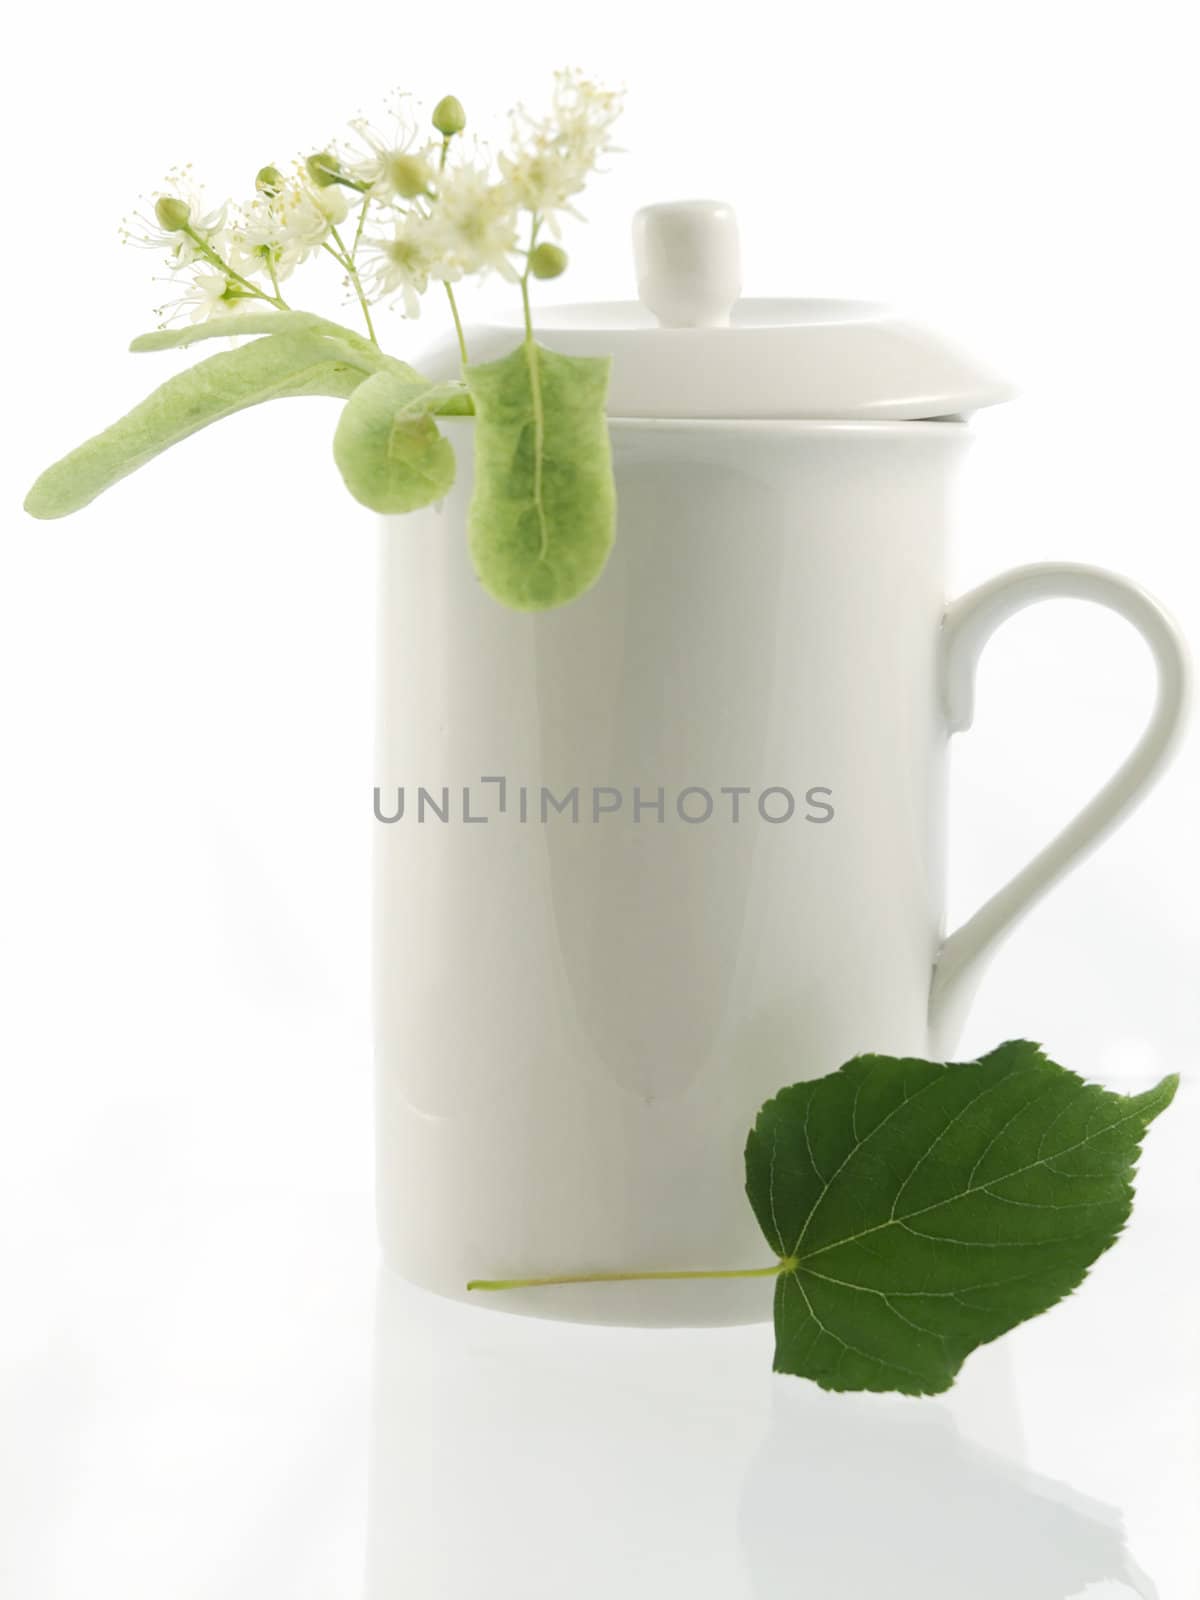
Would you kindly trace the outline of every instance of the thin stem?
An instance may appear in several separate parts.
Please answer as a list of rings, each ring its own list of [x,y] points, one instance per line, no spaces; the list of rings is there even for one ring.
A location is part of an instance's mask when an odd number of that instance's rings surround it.
[[[470,1280],[466,1286],[467,1290],[497,1291],[509,1289],[570,1284],[711,1279],[743,1279],[776,1276],[795,1267],[793,1258],[784,1258],[769,1266],[757,1268],[737,1269],[649,1271],[548,1276],[502,1280]]]
[[[365,197],[360,208],[354,240],[349,257],[353,263],[356,259],[357,251],[362,239],[369,206],[369,198]]]
[[[325,246],[341,263],[347,272],[360,305],[369,337],[372,343],[378,348],[378,343],[371,317],[368,302],[352,257],[346,250],[336,227],[330,224],[330,233],[337,246],[337,250]]]
[[[453,317],[462,363],[465,368],[469,360],[464,330],[451,283],[447,280],[443,280],[445,290]]]
[[[203,237],[190,226],[185,226],[181,231],[192,241],[203,257],[216,266],[224,273],[229,281],[236,283],[254,297],[261,298],[283,310],[289,309],[279,294],[269,295],[256,285],[241,275],[226,262],[219,255]]]
[[[452,314],[463,367],[468,365],[469,359],[463,326],[452,286],[448,280],[443,280],[445,290]],[[441,145],[438,170],[440,175],[445,169],[453,136],[449,134],[443,136]]]
[[[528,282],[531,272],[530,262],[536,244],[541,218],[535,213],[532,218],[529,246],[526,255],[526,268],[520,280],[525,330],[526,343],[532,344],[534,340]]]
[[[520,281],[525,329],[525,343],[532,345],[534,341],[528,283],[529,274],[527,270]]]

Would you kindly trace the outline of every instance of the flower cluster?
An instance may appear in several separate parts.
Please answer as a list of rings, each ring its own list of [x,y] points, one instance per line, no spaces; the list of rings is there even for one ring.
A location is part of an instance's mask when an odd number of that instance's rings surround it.
[[[273,165],[260,169],[250,201],[209,209],[186,167],[171,175],[166,189],[154,197],[150,215],[138,215],[123,230],[128,241],[160,250],[180,294],[159,313],[168,321],[223,316],[249,307],[291,309],[284,290],[295,269],[318,255],[330,256],[340,269],[345,289],[361,306],[369,337],[375,338],[370,307],[393,302],[410,318],[419,315],[421,298],[435,282],[443,285],[462,335],[452,287],[462,280],[494,273],[525,288],[529,277],[556,277],[568,263],[560,246],[537,238],[543,227],[557,240],[562,215],[579,216],[572,203],[612,146],[610,133],[620,109],[620,94],[598,86],[574,70],[556,75],[551,111],[539,119],[520,106],[512,115],[511,145],[493,163],[483,147],[465,142],[466,115],[457,99],[447,95],[424,123],[407,97],[398,97],[383,129],[357,119],[348,138],[308,157],[286,175]]]
[[[619,93],[601,89],[578,74],[566,71],[557,73],[551,115],[536,120],[521,106],[512,115],[512,152],[499,155],[499,166],[513,205],[543,220],[557,236],[559,212],[580,216],[570,202],[579,194],[604,155],[617,149],[610,142],[611,130],[622,106]]]
[[[311,183],[301,171],[287,180],[275,168],[270,167],[261,170],[256,181],[256,197],[240,212],[232,229],[235,264],[249,276],[265,270],[275,286],[287,279],[296,268],[325,246],[336,226],[346,220],[350,206],[342,190],[333,186],[322,188]]]

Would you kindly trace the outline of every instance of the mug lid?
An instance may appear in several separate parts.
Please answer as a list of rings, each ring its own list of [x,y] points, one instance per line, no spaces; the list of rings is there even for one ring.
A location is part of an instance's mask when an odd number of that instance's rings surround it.
[[[962,416],[1013,397],[1013,387],[943,334],[880,303],[829,299],[742,299],[737,223],[731,207],[719,201],[683,201],[645,207],[635,214],[633,229],[639,300],[538,307],[534,334],[545,347],[565,354],[612,356],[608,411],[611,417],[640,418],[919,420]],[[464,335],[473,364],[507,355],[521,336],[522,323],[516,314],[511,320],[469,326]],[[420,368],[437,381],[458,375],[458,343],[448,337],[422,358]]]

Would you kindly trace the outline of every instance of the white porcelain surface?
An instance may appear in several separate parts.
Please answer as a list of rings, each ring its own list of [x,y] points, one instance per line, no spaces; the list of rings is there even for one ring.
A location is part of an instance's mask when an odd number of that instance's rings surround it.
[[[1196,1402],[1200,1283],[1185,1269],[1200,1245],[1200,1106],[1191,1005],[1158,1015],[1146,967],[1176,936],[1160,897],[1141,915],[1145,885],[1116,874],[1100,960],[1117,964],[1139,934],[1127,977],[1148,1033],[1119,1052],[1095,1020],[1100,996],[1075,1005],[1042,918],[1010,952],[1037,965],[983,997],[971,1024],[982,1048],[1005,1013],[1054,1015],[1061,1057],[1129,1093],[1176,1069],[1184,1087],[1148,1141],[1131,1226],[1070,1300],[968,1359],[959,1387],[943,1400],[832,1403],[799,1382],[770,1376],[770,1327],[627,1331],[488,1314],[376,1276],[365,992],[365,775],[316,751],[286,856],[270,857],[275,810],[259,812],[265,852],[251,855],[205,833],[205,801],[189,800],[183,744],[177,769],[197,859],[161,881],[177,818],[149,818],[157,850],[138,849],[143,820],[112,800],[119,859],[96,867],[93,836],[75,838],[77,870],[110,872],[96,886],[132,883],[144,916],[137,1007],[122,987],[122,956],[103,945],[100,904],[72,953],[84,1004],[55,1009],[51,989],[12,984],[9,998],[50,1036],[41,1055],[4,1038],[14,1114],[0,1119],[0,1593],[11,1600],[674,1600],[1084,1600],[1082,1575],[1120,1572],[1121,1547],[1163,1600],[1194,1600],[1200,1589],[1200,1433]],[[285,867],[324,826],[323,784],[335,785],[344,828],[328,860],[293,900]],[[346,586],[337,645],[353,653],[364,574]],[[1085,1600],[1129,1600],[1146,1589],[1114,1582]],[[97,1024],[115,1046],[97,1065]],[[1086,942],[1087,898],[1070,933]],[[348,687],[366,664],[338,667]]]
[[[683,201],[642,207],[633,218],[633,244],[639,299],[663,328],[727,327],[742,286],[740,247],[736,218],[731,205],[713,201]]]
[[[770,1258],[741,1193],[741,1147],[759,1105],[785,1083],[826,1073],[860,1051],[947,1055],[986,948],[1151,781],[1168,750],[1181,712],[1182,658],[1169,625],[1150,601],[1120,580],[1077,567],[1023,569],[955,603],[944,626],[947,498],[968,431],[960,424],[614,423],[620,530],[610,566],[589,595],[551,614],[516,614],[488,599],[471,573],[463,530],[471,485],[469,421],[453,421],[460,479],[442,508],[383,525],[380,585],[380,717],[376,777],[385,816],[405,788],[406,816],[376,826],[376,988],[380,1223],[388,1259],[412,1281],[460,1298],[470,1277],[762,1265]],[[1049,594],[1074,594],[1116,606],[1147,634],[1160,665],[1160,703],[1138,753],[1086,813],[946,946],[944,976],[934,979],[942,939],[946,753],[950,730],[969,721],[968,680],[980,648],[1003,614]],[[504,1309],[605,1322],[692,1324],[755,1320],[770,1314],[770,1290],[759,1281],[568,1286],[506,1294]],[[557,797],[578,789],[580,819],[538,810],[541,785]],[[415,814],[418,785],[450,800],[450,820]],[[634,789],[664,798],[663,815],[632,816]],[[623,796],[621,811],[592,818],[595,794]],[[782,809],[784,788],[796,798],[790,822],[764,820]],[[747,788],[739,824],[724,788]],[[683,821],[677,801],[696,816],[713,797],[710,821]],[[530,821],[518,816],[519,787],[532,795]]]
[[[6,1600],[623,1600],[1081,1600],[1194,1600],[1200,1578],[1193,1514],[1200,1491],[1194,1353],[1200,1329],[1196,1282],[1176,1268],[1196,1246],[1200,1098],[1190,1084],[1156,1129],[1130,1230],[1071,1301],[970,1358],[957,1389],[939,1400],[831,1396],[769,1373],[770,1329],[620,1330],[478,1314],[375,1273],[367,1182],[368,1106],[347,1113],[346,1077],[358,1088],[358,1049],[336,1070],[353,1017],[326,998],[299,1017],[255,1039],[251,1004],[222,1013],[235,1026],[227,1053],[203,1087],[174,1095],[115,1061],[103,1091],[80,1074],[79,1101],[97,1109],[72,1140],[70,1163],[24,1185],[0,1169],[5,1216],[19,1212],[27,1253],[7,1258],[6,1315],[0,1323],[0,1575]],[[102,1096],[141,1134],[118,1167]],[[262,1164],[290,1084],[289,1131],[265,1176]],[[141,1161],[162,1143],[148,1207]],[[161,1109],[166,1141],[145,1112],[146,1093]],[[198,1122],[206,1134],[193,1151],[183,1129]],[[344,1116],[348,1137],[330,1139],[329,1122]],[[215,1076],[222,1103],[205,1126]],[[238,1128],[227,1114],[241,1084]]]
[[[665,1595],[712,1600],[1061,1600],[1088,1594],[1090,1600],[1177,1600],[1159,1587],[1118,1505],[1037,1467],[1023,1418],[1013,1348],[1002,1344],[977,1354],[955,1390],[936,1400],[830,1394],[769,1372],[770,1335],[764,1328],[661,1334],[548,1325],[515,1318],[482,1318],[413,1290],[385,1272],[377,1302],[366,1600],[389,1600],[411,1593],[434,1600],[471,1596],[648,1600]],[[1099,1415],[1082,1430],[1105,1455],[1112,1451]]]
[[[1015,388],[984,363],[939,332],[882,304],[856,300],[743,298],[732,307],[727,325],[665,326],[639,301],[538,307],[536,324],[539,343],[567,354],[612,357],[607,411],[613,418],[920,419],[967,414],[1012,398]],[[521,324],[514,320],[469,326],[465,333],[474,363],[506,356],[521,339]],[[456,341],[446,336],[420,355],[420,370],[435,379],[459,377],[462,362]]]
[[[329,456],[333,401],[264,406],[207,431],[52,529],[15,515],[33,461],[48,461],[175,369],[175,357],[129,357],[124,338],[152,324],[148,259],[113,247],[110,226],[183,150],[222,188],[397,81],[433,97],[452,85],[479,123],[569,59],[631,82],[622,154],[585,197],[567,276],[540,294],[599,295],[627,267],[621,198],[723,173],[755,220],[758,283],[926,294],[1030,380],[1031,406],[989,413],[973,454],[954,594],[1006,566],[1056,552],[1138,573],[1200,634],[1200,508],[1195,463],[1194,192],[1199,111],[1192,8],[1017,5],[998,11],[935,0],[736,13],[737,34],[665,6],[468,5],[455,13],[369,1],[330,20],[280,14],[256,89],[233,77],[230,24],[181,7],[23,8],[8,102],[14,126],[39,133],[19,186],[32,214],[42,195],[60,224],[18,279],[5,353],[22,386],[0,549],[0,672],[5,694],[0,1039],[0,1589],[7,1600],[360,1600],[363,1578],[374,1246],[365,1019],[371,519],[351,506]],[[771,1423],[777,1386],[764,1382],[743,1433],[735,1410],[763,1369],[768,1328],[632,1333],[513,1320],[529,1349],[496,1353],[474,1345],[456,1430],[449,1351],[424,1410],[398,1396],[376,1441],[388,1471],[437,1482],[408,1502],[377,1494],[378,1600],[823,1600],[805,1580],[804,1550],[826,1530],[805,1512],[804,1427],[779,1432],[767,1517],[740,1534],[744,1475]],[[1153,1130],[1131,1230],[1069,1303],[1011,1336],[1028,1471],[1123,1517],[1126,1547],[1165,1600],[1200,1596],[1199,1281],[1178,1267],[1197,1252],[1200,741],[1193,740],[1146,806],[1006,944],[973,1010],[965,1048],[982,1050],[1019,1025],[1068,1062],[1129,1093],[1178,1070],[1185,1090]],[[1042,606],[1002,629],[985,656],[976,731],[953,740],[951,904],[965,915],[1040,843],[1134,738],[1150,692],[1136,639],[1094,607]],[[897,1494],[927,1480],[929,1546],[898,1545],[882,1588],[857,1582],[896,1525],[858,1522],[853,1474],[816,1505],[831,1527],[850,1526],[835,1600],[927,1600],[953,1527],[919,1453],[896,1463]],[[961,1502],[981,1573],[1012,1571],[1031,1524]],[[445,1326],[416,1322],[392,1362],[504,1322],[440,1300]],[[1129,1586],[1073,1583],[1050,1568],[1003,1600],[1129,1600]],[[29,172],[79,174],[81,135],[93,157],[67,200],[38,190]],[[416,326],[386,317],[388,345],[406,355],[438,311],[435,293]],[[786,16],[803,51],[775,49]],[[644,1385],[626,1338],[651,1351]]]

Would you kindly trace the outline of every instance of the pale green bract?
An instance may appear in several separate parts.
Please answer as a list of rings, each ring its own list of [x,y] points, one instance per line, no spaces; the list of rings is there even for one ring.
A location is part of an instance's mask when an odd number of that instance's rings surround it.
[[[404,514],[442,498],[454,483],[456,465],[453,448],[439,431],[431,413],[441,401],[453,398],[450,385],[433,386],[419,379],[413,383],[388,370],[369,377],[347,401],[336,429],[333,447],[335,461],[352,496],[371,509],[384,514]]]
[[[607,358],[564,356],[528,340],[501,360],[468,366],[464,372],[475,406],[475,482],[468,522],[471,556],[483,586],[497,599],[516,609],[539,610],[562,604],[589,589],[604,568],[614,538],[615,500],[605,405],[610,365]]]
[[[1148,1124],[1171,1102],[1178,1080],[1171,1076],[1143,1094],[1125,1097],[1088,1082],[1048,1060],[1036,1045],[1014,1040],[975,1062],[948,1065],[879,1056],[860,1056],[831,1075],[784,1089],[760,1111],[746,1148],[747,1192],[762,1230],[782,1263],[775,1290],[776,1371],[810,1378],[826,1389],[934,1394],[948,1389],[968,1353],[1051,1306],[1078,1286],[1095,1260],[1114,1243],[1131,1213],[1133,1168]]]
[[[80,509],[110,486],[180,440],[229,415],[272,399],[310,395],[348,397],[378,364],[342,343],[312,332],[274,334],[215,355],[172,377],[120,420],[64,457],[40,475],[26,498],[25,509],[38,518],[58,518]]]
[[[249,342],[219,353],[174,376],[124,417],[41,474],[25,501],[27,511],[40,518],[67,516],[173,444],[219,419],[270,399],[312,394],[346,399],[334,440],[334,459],[352,496],[376,512],[402,515],[441,499],[454,483],[456,465],[453,449],[437,428],[435,416],[477,414],[475,437],[476,480],[468,525],[472,558],[484,585],[496,598],[519,609],[536,610],[562,604],[586,590],[601,573],[613,540],[615,500],[605,408],[609,361],[556,355],[527,340],[503,360],[466,368],[466,382],[433,383],[350,330],[308,312],[268,311],[218,318],[204,324],[141,335],[130,347],[139,352],[181,349],[217,337],[249,337]]]
[[[194,343],[219,337],[240,338],[249,336],[303,333],[317,333],[341,342],[365,361],[369,370],[387,366],[404,371],[417,380],[415,369],[386,355],[367,339],[353,330],[312,313],[297,311],[268,310],[264,312],[243,312],[215,317],[207,321],[176,328],[162,328],[135,338],[129,346],[133,353],[151,352],[188,347]]]

